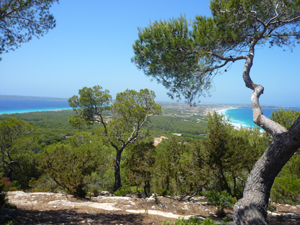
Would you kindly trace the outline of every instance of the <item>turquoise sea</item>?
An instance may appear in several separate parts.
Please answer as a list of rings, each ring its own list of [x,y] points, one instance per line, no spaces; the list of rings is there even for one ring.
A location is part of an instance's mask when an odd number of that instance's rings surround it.
[[[231,109],[226,109],[217,111],[217,113],[222,114],[224,115],[226,119],[229,119],[232,125],[235,126],[243,127],[248,128],[253,127],[257,127],[257,125],[253,122],[253,118],[252,109],[250,108],[233,108]],[[281,108],[279,107],[277,108],[262,108],[263,112],[264,115],[270,118],[271,112],[274,110],[278,110]],[[293,107],[285,109],[293,109],[297,111],[300,111],[300,108],[298,107]]]
[[[47,111],[63,110],[67,109],[71,109],[67,101],[56,101],[36,100],[25,100],[5,99],[0,99],[0,114],[24,113],[30,112]]]
[[[36,100],[26,100],[4,99],[0,99],[0,114],[26,113],[28,112],[49,111],[62,110],[73,109],[69,105],[67,101],[58,101]],[[241,126],[247,128],[254,127],[258,126],[253,123],[252,118],[252,108],[233,108],[231,109],[220,110],[217,112],[226,116],[224,117],[229,119],[233,126]],[[263,108],[263,112],[265,116],[270,117],[272,111],[276,109],[281,109],[279,108]],[[293,109],[300,111],[300,107],[296,108],[288,108]]]

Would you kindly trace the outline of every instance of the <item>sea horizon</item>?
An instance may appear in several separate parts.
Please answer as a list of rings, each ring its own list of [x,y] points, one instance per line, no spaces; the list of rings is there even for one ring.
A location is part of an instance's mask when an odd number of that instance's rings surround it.
[[[68,101],[46,100],[38,100],[8,99],[0,99],[0,115],[7,114],[27,113],[34,112],[55,111],[66,110],[70,110],[72,109],[69,105]]]
[[[56,111],[67,110],[72,110],[72,108],[48,108],[50,109],[45,108],[43,109],[35,109],[29,110],[31,109],[26,110],[10,111],[0,111],[0,115],[10,115],[23,113],[40,112]]]
[[[41,96],[37,98],[31,97],[27,97],[30,99],[25,99],[20,96],[16,97],[19,99],[12,99],[11,96],[4,96],[8,98],[2,98],[3,96],[0,95],[0,115],[7,114],[29,113],[34,112],[56,111],[65,110],[72,110],[68,103],[67,99],[62,99],[46,97],[43,100]],[[232,108],[233,104],[227,104],[231,107],[216,111],[220,114],[223,114],[225,118],[229,120],[232,126],[249,128],[252,127],[259,127],[253,122],[252,115],[252,110],[250,105],[242,104],[236,104],[237,107]],[[276,109],[284,108],[289,109],[294,109],[300,112],[300,107],[290,107],[268,106],[263,106],[262,108],[265,116],[270,117],[272,111]],[[219,104],[222,105],[226,108],[226,104]],[[211,104],[214,105],[219,105],[217,104]]]

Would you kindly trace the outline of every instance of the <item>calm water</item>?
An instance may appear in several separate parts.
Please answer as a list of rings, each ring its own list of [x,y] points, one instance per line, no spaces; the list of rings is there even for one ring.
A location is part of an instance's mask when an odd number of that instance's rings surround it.
[[[232,124],[232,125],[237,126],[241,126],[247,128],[253,127],[257,127],[257,125],[253,122],[253,118],[252,109],[250,108],[237,108],[235,109],[231,109],[219,110],[218,113],[225,115],[225,118],[228,118]],[[263,112],[264,115],[270,118],[271,113],[273,110],[277,110],[281,108],[262,108]],[[295,108],[290,108],[288,109],[293,109],[299,111],[300,111],[300,108]]]
[[[67,109],[71,109],[67,101],[54,101],[34,100],[18,100],[4,99],[0,99],[0,114],[22,113],[28,112],[47,111],[60,110]]]
[[[4,99],[0,99],[0,114],[23,113],[27,112],[48,111],[71,109],[67,101],[55,101],[33,100],[18,100]],[[248,128],[258,126],[253,123],[252,118],[252,108],[237,108],[235,109],[231,109],[219,110],[218,113],[224,114],[227,119],[228,117],[233,126],[242,126]],[[270,117],[271,112],[276,109],[264,108],[263,112],[265,116]],[[292,108],[298,111],[300,111],[300,108]]]

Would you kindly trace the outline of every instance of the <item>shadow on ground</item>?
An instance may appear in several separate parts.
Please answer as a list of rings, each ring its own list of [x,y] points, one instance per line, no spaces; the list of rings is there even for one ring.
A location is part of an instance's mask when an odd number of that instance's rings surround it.
[[[0,224],[4,224],[8,222],[8,221],[12,221],[14,225],[19,224],[90,224],[139,224],[152,224],[151,222],[147,223],[147,216],[139,214],[118,214],[118,212],[96,213],[85,213],[70,209],[66,210],[54,210],[42,211],[24,210],[20,209],[12,210],[2,209],[4,210],[0,210]]]

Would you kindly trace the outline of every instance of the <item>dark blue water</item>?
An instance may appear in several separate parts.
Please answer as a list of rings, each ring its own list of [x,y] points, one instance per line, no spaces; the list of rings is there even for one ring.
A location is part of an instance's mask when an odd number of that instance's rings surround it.
[[[234,108],[236,109],[231,109],[219,110],[218,113],[225,115],[225,118],[229,119],[232,125],[235,126],[239,126],[247,128],[253,127],[257,127],[257,126],[253,121],[253,116],[252,109],[250,108]],[[279,108],[262,108],[263,112],[264,115],[270,118],[272,111],[281,109]],[[298,107],[295,107],[291,108],[287,108],[289,109],[293,109],[297,111],[300,111],[300,108]]]
[[[34,100],[18,100],[4,99],[0,99],[0,114],[22,113],[30,112],[45,111],[51,111],[58,110],[71,109],[67,101],[54,101]]]

